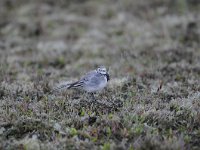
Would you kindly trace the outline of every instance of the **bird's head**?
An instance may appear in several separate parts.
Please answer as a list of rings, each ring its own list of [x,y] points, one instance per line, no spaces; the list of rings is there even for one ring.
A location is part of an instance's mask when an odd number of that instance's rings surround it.
[[[98,68],[97,69],[96,71],[101,74],[106,76],[108,82],[109,79],[110,81],[110,77],[108,73],[106,68],[103,66],[102,66]]]

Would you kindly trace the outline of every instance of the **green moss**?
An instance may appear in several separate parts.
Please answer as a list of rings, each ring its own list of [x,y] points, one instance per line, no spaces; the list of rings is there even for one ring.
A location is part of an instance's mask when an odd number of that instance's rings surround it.
[[[102,146],[102,150],[110,150],[111,148],[110,143],[104,143],[103,148]]]
[[[70,131],[70,135],[74,136],[78,134],[77,130],[75,128],[71,128]]]

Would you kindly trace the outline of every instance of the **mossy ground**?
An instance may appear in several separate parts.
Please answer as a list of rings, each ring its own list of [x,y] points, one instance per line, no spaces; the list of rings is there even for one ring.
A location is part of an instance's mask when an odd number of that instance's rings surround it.
[[[122,0],[104,0],[62,1],[46,0],[42,1],[36,0],[1,0],[0,5],[0,107],[0,149],[101,149],[105,150],[116,149],[199,149],[200,145],[200,29],[200,2],[196,0]],[[58,93],[49,94],[52,88],[61,81],[74,81],[88,71],[100,65],[108,66],[111,80],[107,88],[101,92],[96,94],[97,102],[91,103],[92,99],[84,92],[71,90]]]

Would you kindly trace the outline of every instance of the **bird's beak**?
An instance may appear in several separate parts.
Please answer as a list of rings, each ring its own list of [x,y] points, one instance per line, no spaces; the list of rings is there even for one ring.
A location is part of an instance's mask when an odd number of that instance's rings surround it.
[[[107,81],[111,80],[110,79],[110,77],[108,73],[106,73]]]

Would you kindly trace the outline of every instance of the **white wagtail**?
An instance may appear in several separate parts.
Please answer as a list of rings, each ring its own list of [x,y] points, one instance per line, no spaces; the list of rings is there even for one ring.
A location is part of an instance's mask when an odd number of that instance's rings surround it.
[[[103,65],[95,70],[93,70],[89,72],[85,75],[79,80],[75,82],[71,83],[62,84],[53,90],[54,91],[56,91],[66,89],[71,89],[78,88],[90,93],[91,93],[102,90],[107,84],[110,79],[110,77],[105,67]]]

